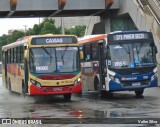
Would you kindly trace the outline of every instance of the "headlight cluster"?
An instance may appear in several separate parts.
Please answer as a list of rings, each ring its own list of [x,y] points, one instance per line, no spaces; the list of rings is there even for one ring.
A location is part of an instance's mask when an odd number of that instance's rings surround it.
[[[151,77],[151,81],[155,79],[156,77],[157,79],[158,74],[157,76],[157,72],[154,72],[156,73],[152,76]]]
[[[81,78],[78,78],[78,79],[74,81],[74,86],[76,86],[81,80]]]
[[[41,84],[38,82],[32,79],[30,79],[31,83],[40,88],[41,88]]]
[[[109,77],[110,79],[116,81],[114,82],[120,83],[120,80],[119,79],[114,77],[115,76],[109,75]]]

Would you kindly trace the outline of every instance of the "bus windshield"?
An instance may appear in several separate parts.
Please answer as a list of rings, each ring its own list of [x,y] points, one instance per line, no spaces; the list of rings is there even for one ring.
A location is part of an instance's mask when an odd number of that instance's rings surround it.
[[[154,65],[156,64],[156,59],[155,46],[153,46],[153,43],[137,43],[121,44],[121,43],[119,44],[109,45],[109,51],[108,66],[114,68],[131,68],[147,66]]]
[[[39,48],[31,48],[30,51],[30,72],[37,73],[54,73],[59,72],[57,73],[64,72],[70,72],[79,71],[80,67],[79,62],[79,58],[78,47],[41,47]]]

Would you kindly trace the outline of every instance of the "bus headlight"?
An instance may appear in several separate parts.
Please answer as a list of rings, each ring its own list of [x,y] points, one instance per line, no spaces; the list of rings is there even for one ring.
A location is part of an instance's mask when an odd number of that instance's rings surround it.
[[[115,81],[118,83],[120,83],[120,80],[117,78],[115,78]]]
[[[109,74],[109,78],[112,80],[114,80],[114,76],[110,75]]]
[[[80,82],[81,78],[77,78],[79,79],[76,81]]]
[[[39,88],[41,88],[41,84],[38,82],[32,79],[30,79],[30,81],[31,83]]]
[[[78,79],[74,81],[74,86],[76,86],[81,80],[81,78],[78,78]]]
[[[119,79],[114,77],[115,76],[109,75],[109,77],[110,79],[116,81],[114,82],[120,83],[120,80]]]
[[[157,76],[157,72],[152,76],[151,77],[151,81],[155,79],[158,75]]]
[[[36,86],[40,88],[41,88],[41,84],[38,82],[36,82]]]

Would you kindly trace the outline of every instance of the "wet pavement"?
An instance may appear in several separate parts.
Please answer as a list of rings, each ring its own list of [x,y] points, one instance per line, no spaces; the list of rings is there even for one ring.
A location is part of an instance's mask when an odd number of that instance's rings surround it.
[[[120,92],[114,93],[114,98],[100,98],[99,94],[91,93],[83,93],[82,95],[78,95],[74,94],[70,102],[66,102],[63,100],[63,96],[41,97],[28,97],[24,98],[18,94],[10,94],[2,85],[0,76],[0,118],[25,118],[31,119],[29,118],[35,119],[42,120],[42,125],[25,125],[31,127],[43,126],[46,122],[45,127],[54,126],[59,126],[68,127],[72,126],[77,127],[85,127],[85,126],[89,127],[94,126],[94,127],[98,126],[104,127],[108,126],[123,127],[134,127],[136,126],[145,127],[149,124],[136,124],[138,123],[133,124],[131,120],[135,118],[142,120],[146,118],[159,118],[159,123],[160,121],[160,87],[154,88],[146,89],[144,93],[144,97],[140,98],[136,98],[134,92],[130,92],[128,91],[124,92]],[[1,126],[7,127],[10,125],[0,125]],[[23,125],[11,125],[17,127]],[[127,123],[122,125],[121,125],[117,123],[123,123]],[[113,122],[118,124],[109,124]],[[130,120],[132,124],[128,124]],[[155,127],[160,126],[156,124]],[[47,123],[52,123],[51,125]]]

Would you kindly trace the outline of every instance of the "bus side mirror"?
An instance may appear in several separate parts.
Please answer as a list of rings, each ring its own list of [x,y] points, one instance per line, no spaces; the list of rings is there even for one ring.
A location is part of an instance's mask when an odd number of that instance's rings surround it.
[[[29,58],[28,51],[29,50],[25,50],[24,53],[24,58],[27,59]]]
[[[83,51],[80,51],[80,60],[83,60],[84,58],[84,56]]]

